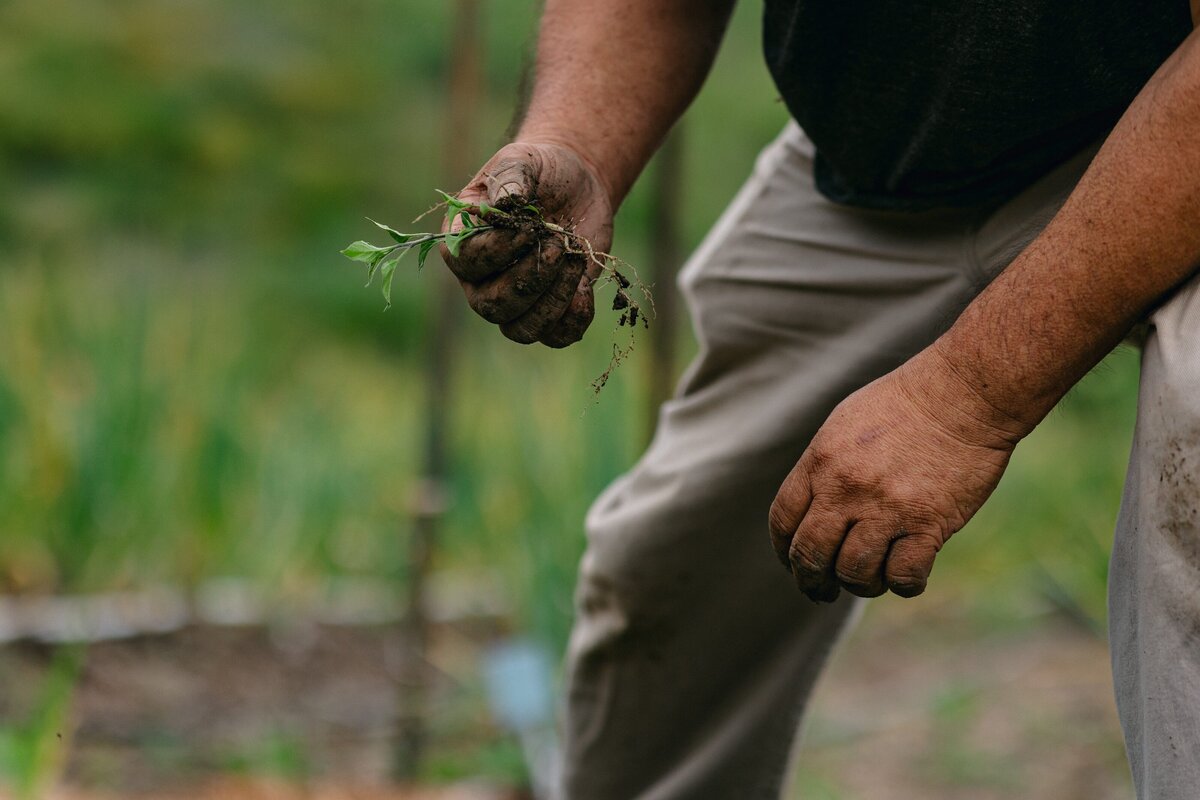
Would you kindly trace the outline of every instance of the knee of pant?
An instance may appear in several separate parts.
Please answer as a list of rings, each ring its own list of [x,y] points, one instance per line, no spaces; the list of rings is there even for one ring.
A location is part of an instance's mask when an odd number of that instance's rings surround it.
[[[712,308],[720,293],[719,286],[720,281],[710,274],[708,260],[694,260],[688,262],[680,272],[677,278],[677,287],[695,331],[703,331],[706,327],[704,318],[706,310]]]
[[[645,591],[645,586],[626,576],[612,575],[588,566],[586,558],[576,588],[576,616],[571,643],[571,656],[577,670],[600,669],[614,658],[620,658],[624,654],[644,653],[645,649],[660,647],[672,637],[670,603],[664,598],[655,599],[654,593]]]
[[[627,621],[638,614],[657,576],[664,566],[661,562],[665,545],[660,538],[667,532],[662,525],[656,526],[650,517],[658,516],[652,512],[640,513],[620,513],[616,510],[593,509],[587,520],[588,546],[581,564],[577,593],[579,613],[585,615],[616,615]]]
[[[685,601],[686,585],[679,580],[679,574],[690,569],[691,557],[692,520],[677,504],[686,492],[670,481],[671,486],[661,486],[649,479],[650,488],[622,485],[633,480],[627,477],[604,493],[591,508],[586,521],[588,545],[581,564],[576,596],[577,612],[582,620],[601,620],[610,634],[629,634],[655,628],[673,605]]]

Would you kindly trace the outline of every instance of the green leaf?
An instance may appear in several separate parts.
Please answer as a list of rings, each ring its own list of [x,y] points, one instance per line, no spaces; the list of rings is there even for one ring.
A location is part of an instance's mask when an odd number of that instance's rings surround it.
[[[457,257],[459,253],[461,242],[475,235],[493,229],[493,226],[475,226],[473,227],[464,229],[455,234],[449,234],[445,236],[444,242],[452,256]]]
[[[379,266],[392,252],[396,248],[383,248],[372,254],[370,260],[366,261],[368,262],[367,287],[371,284],[376,270]]]
[[[459,217],[465,229],[469,229],[475,227],[475,225],[471,218],[471,215],[465,210],[459,213]]]
[[[436,190],[443,198],[451,210],[449,216],[453,216],[457,212],[470,206],[471,204],[461,200],[457,197],[440,190]]]
[[[495,207],[492,206],[484,201],[480,201],[478,204],[479,212],[480,216],[486,216],[496,211]]]
[[[385,310],[391,307],[391,293],[392,283],[395,271],[400,260],[400,256],[383,264],[380,271],[381,279],[381,290],[386,303]]]
[[[436,240],[431,239],[421,244],[419,249],[418,258],[418,271],[420,271],[423,267],[428,254],[437,243]]]
[[[380,253],[386,253],[391,251],[394,247],[378,247],[370,244],[364,241],[356,241],[341,251],[342,254],[353,260],[370,264],[376,261],[380,257]]]
[[[407,234],[401,233],[386,225],[368,217],[367,219],[378,227],[386,232],[399,244],[405,244],[411,239],[421,234]]]

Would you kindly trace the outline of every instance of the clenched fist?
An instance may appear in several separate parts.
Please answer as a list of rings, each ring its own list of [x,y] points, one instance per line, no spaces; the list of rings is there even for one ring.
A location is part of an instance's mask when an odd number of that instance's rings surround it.
[[[891,591],[906,598],[923,592],[936,555],[945,542],[968,522],[994,490],[1019,439],[1028,432],[1019,422],[1001,417],[932,348],[843,400],[824,423],[778,492],[770,511],[769,526],[775,551],[794,576],[799,588],[814,601],[834,601],[842,588],[865,598]]]
[[[579,340],[595,315],[592,284],[601,269],[582,254],[564,251],[562,238],[544,231],[497,228],[465,239],[454,257],[443,246],[442,257],[459,280],[471,308],[483,318],[499,326],[505,336],[524,345],[538,341],[552,347],[564,347]],[[570,230],[591,242],[596,252],[606,252],[611,245],[613,209],[609,194],[595,173],[575,150],[559,144],[516,142],[498,151],[458,195],[459,199],[473,204],[483,203],[503,209],[511,205],[536,204],[546,220]],[[449,223],[451,232],[462,226],[457,217]]]

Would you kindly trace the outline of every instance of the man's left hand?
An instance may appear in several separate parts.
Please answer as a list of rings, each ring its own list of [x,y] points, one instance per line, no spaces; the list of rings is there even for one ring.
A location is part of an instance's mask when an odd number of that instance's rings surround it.
[[[842,588],[862,597],[878,596],[888,590],[907,598],[923,592],[936,555],[948,538],[963,527],[994,490],[1017,443],[1029,430],[989,405],[934,346],[845,399],[831,414],[780,488],[770,511],[770,532],[776,552],[794,576],[800,589],[814,601],[831,602]]]

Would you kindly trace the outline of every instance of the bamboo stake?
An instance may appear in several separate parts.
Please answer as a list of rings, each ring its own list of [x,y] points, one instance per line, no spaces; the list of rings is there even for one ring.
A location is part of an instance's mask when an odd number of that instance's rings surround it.
[[[410,780],[418,776],[428,739],[429,692],[426,656],[430,636],[425,591],[441,522],[447,503],[446,481],[449,462],[449,413],[453,399],[452,379],[462,299],[448,270],[438,270],[436,314],[430,321],[426,365],[426,417],[423,471],[413,509],[413,528],[408,550],[407,611],[403,624],[405,652],[403,668],[401,707],[394,771],[398,778]],[[482,36],[480,0],[456,0],[451,26],[449,87],[443,141],[449,144],[442,157],[447,189],[454,190],[468,178],[474,165],[474,114],[480,105]]]
[[[657,155],[652,187],[651,213],[652,247],[650,256],[655,292],[655,318],[650,330],[650,356],[646,361],[648,373],[648,393],[645,437],[648,442],[656,427],[659,408],[672,395],[675,378],[675,359],[678,305],[674,282],[682,257],[682,250],[679,214],[682,198],[684,140],[680,123],[671,131]]]

